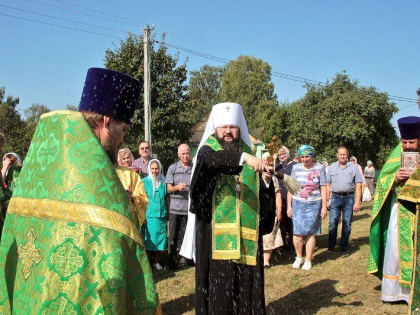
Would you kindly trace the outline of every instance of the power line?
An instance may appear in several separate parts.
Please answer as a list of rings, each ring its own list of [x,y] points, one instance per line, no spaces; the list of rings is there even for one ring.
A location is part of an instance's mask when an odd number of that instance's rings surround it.
[[[98,35],[104,36],[108,37],[121,39],[119,37],[107,34],[91,31],[64,26],[46,22],[40,21],[22,17],[7,14],[0,12],[0,15],[6,16],[14,18],[23,20],[51,26],[64,29],[82,32]]]
[[[22,12],[24,12],[37,15],[46,17],[60,20],[75,23],[84,25],[92,27],[104,29],[122,33],[129,33],[126,31],[120,30],[103,26],[96,25],[73,20],[65,18],[53,16],[29,10],[21,9],[1,4],[0,3],[0,7],[3,7]]]
[[[127,24],[132,25],[139,27],[140,26],[137,22],[137,24],[126,21],[119,20],[105,17],[91,14],[71,9],[65,8],[51,4],[50,4],[35,0],[24,0],[31,2],[59,9],[83,15],[97,18],[107,20],[116,22],[120,23],[122,22]]]
[[[23,20],[69,30],[83,32],[91,34],[114,38],[122,39],[119,37],[108,34],[65,26],[17,16],[3,13],[0,12],[1,15]],[[231,61],[224,58],[214,56],[204,53],[187,48],[182,47],[163,41],[159,41],[155,40],[156,43],[161,43],[168,47],[183,51],[190,54],[225,64]],[[275,71],[271,71],[271,76],[277,77],[296,82],[314,84],[325,85],[324,82]],[[19,9],[0,4],[0,6],[20,11],[39,15],[71,22],[83,24],[88,26],[106,29],[126,33],[125,31],[118,30],[97,25],[85,23],[63,18],[48,15],[28,10]],[[416,103],[418,102],[413,98],[401,97],[393,95],[388,95],[389,99],[403,102]],[[35,0],[25,0],[28,1],[48,5]],[[77,11],[61,8],[62,9],[78,13]],[[401,109],[407,108],[408,106],[400,108]],[[56,7],[57,6],[49,5],[50,6]]]
[[[138,23],[135,20],[108,13],[100,10],[97,10],[93,9],[66,1],[60,0],[52,0],[54,1],[68,5],[80,8],[93,12],[100,13],[100,14],[116,18],[120,19],[124,21],[130,21],[134,23]]]

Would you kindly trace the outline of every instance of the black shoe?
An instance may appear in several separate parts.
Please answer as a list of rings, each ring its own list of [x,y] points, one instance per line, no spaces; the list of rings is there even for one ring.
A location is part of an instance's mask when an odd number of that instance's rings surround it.
[[[272,267],[269,265],[264,265],[264,269],[269,269]]]
[[[331,251],[335,251],[335,248],[333,247],[328,247],[328,251],[333,252]]]
[[[341,248],[341,252],[347,252],[348,248],[342,247]]]

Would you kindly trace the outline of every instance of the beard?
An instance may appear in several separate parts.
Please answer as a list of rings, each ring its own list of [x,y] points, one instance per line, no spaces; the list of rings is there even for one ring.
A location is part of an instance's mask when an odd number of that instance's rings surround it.
[[[239,136],[238,138],[234,138],[231,142],[226,142],[223,137],[221,138],[217,137],[217,135],[216,134],[216,138],[224,150],[229,151],[239,151]]]
[[[110,127],[110,132],[109,130],[110,135],[101,145],[111,161],[112,165],[116,165],[117,164],[118,156],[118,152],[120,148],[122,143],[120,143],[115,135],[122,131],[116,124],[112,124]]]

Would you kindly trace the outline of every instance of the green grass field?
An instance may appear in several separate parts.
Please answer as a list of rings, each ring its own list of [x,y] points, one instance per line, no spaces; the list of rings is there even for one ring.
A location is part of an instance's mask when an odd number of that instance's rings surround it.
[[[267,314],[407,314],[408,308],[406,304],[394,304],[382,303],[380,297],[380,289],[381,281],[375,277],[366,273],[366,266],[369,248],[370,203],[364,203],[361,211],[354,216],[349,252],[343,253],[339,251],[327,252],[328,233],[328,217],[323,222],[322,228],[323,234],[317,237],[317,247],[313,261],[313,267],[311,271],[295,270],[291,268],[294,258],[294,252],[287,254],[275,252],[271,262],[274,266],[265,271],[265,291],[267,310]],[[176,272],[164,271],[155,273],[155,279],[164,314],[194,314],[194,268],[190,267]]]

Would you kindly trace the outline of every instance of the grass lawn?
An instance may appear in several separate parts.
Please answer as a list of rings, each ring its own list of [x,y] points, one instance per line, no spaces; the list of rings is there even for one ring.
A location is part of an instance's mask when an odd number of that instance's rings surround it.
[[[406,304],[396,304],[382,303],[380,297],[381,281],[375,277],[366,273],[366,267],[369,248],[369,232],[371,203],[363,203],[361,211],[354,216],[349,251],[341,254],[338,247],[336,252],[327,252],[328,233],[328,217],[323,221],[322,228],[323,234],[317,237],[317,247],[313,261],[313,267],[311,271],[295,270],[291,268],[294,258],[294,253],[287,254],[276,251],[272,258],[273,267],[265,271],[265,291],[267,310],[267,314],[407,314],[408,308]],[[194,268],[190,267],[176,272],[164,271],[155,273],[155,279],[164,314],[194,314]]]

